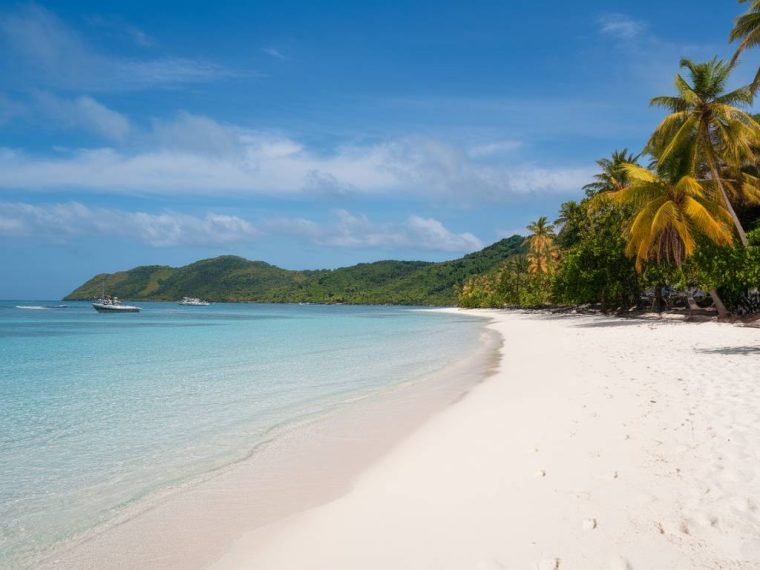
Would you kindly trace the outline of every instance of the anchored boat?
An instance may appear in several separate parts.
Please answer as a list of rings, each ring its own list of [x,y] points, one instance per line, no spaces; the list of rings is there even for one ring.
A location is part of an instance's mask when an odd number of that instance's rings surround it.
[[[179,305],[194,306],[208,306],[211,304],[207,301],[203,300],[199,298],[188,297],[184,297],[176,303]]]
[[[94,309],[99,312],[119,313],[126,312],[138,312],[142,309],[137,306],[123,304],[117,297],[112,297],[106,296],[92,303]]]

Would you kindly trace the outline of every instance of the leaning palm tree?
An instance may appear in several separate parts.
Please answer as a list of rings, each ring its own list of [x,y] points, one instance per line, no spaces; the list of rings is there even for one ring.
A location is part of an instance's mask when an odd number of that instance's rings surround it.
[[[673,169],[660,173],[635,165],[625,165],[630,182],[628,187],[611,195],[613,200],[631,207],[633,214],[626,229],[626,254],[636,258],[636,270],[641,271],[645,263],[652,260],[669,262],[680,268],[687,257],[694,253],[699,235],[719,245],[732,245],[734,238],[731,228],[731,215],[710,187],[714,181],[701,181],[690,174]],[[727,312],[716,290],[709,291],[721,316],[726,316]]]
[[[750,5],[747,11],[741,16],[736,19],[734,27],[731,31],[729,37],[731,42],[739,40],[741,41],[731,60],[730,65],[734,66],[742,52],[746,49],[760,44],[760,0],[738,0],[743,3],[750,1]]]
[[[557,256],[556,248],[554,243],[555,237],[554,226],[548,222],[547,216],[542,216],[527,226],[527,228],[531,233],[525,240],[528,247],[528,252],[527,256],[529,264],[529,269],[530,273],[545,274],[551,272]]]
[[[751,84],[726,93],[725,87],[731,70],[731,66],[716,58],[704,63],[695,63],[687,59],[681,59],[681,66],[688,70],[690,82],[678,74],[675,83],[678,93],[675,97],[665,96],[653,98],[650,104],[667,108],[671,112],[656,129],[646,146],[661,166],[675,160],[680,162],[686,157],[692,171],[699,177],[709,176],[735,227],[742,244],[747,245],[746,234],[731,203],[724,181],[720,173],[723,166],[738,168],[744,163],[754,159],[754,147],[760,146],[760,126],[751,115],[740,108],[751,106],[757,86]]]
[[[627,174],[622,166],[626,164],[635,164],[639,158],[630,153],[625,148],[621,151],[617,150],[613,151],[611,157],[597,160],[596,163],[600,169],[600,172],[594,176],[594,182],[585,185],[583,189],[589,197],[602,193],[620,190],[628,184]]]

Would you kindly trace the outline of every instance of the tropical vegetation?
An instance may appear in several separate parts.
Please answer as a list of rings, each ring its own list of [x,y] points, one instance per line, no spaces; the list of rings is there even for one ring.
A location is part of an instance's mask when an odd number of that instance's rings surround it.
[[[99,297],[103,291],[127,299],[141,300],[174,301],[186,296],[200,297],[212,301],[243,302],[278,302],[432,305],[455,305],[458,289],[471,276],[492,271],[510,258],[525,251],[522,237],[513,236],[459,259],[436,263],[417,261],[382,261],[329,270],[291,271],[260,261],[251,261],[235,256],[225,256],[199,261],[183,267],[144,266],[117,273],[97,275],[69,294],[66,300],[86,300]]]
[[[651,105],[668,111],[638,155],[623,149],[597,161],[599,172],[584,189],[584,199],[563,203],[553,225],[545,215],[529,225],[525,258],[515,257],[488,272],[469,278],[459,290],[459,305],[469,307],[540,306],[551,304],[596,304],[604,310],[617,311],[648,307],[663,309],[665,292],[691,312],[703,305],[713,305],[720,315],[760,313],[760,122],[750,111],[760,84],[760,69],[750,84],[729,89],[732,73],[751,48],[760,45],[760,0],[738,0],[749,4],[747,11],[737,19],[728,39],[739,44],[729,63],[716,58],[701,63],[682,58],[675,80],[675,95],[653,97]],[[696,297],[699,291],[706,293],[699,302]]]

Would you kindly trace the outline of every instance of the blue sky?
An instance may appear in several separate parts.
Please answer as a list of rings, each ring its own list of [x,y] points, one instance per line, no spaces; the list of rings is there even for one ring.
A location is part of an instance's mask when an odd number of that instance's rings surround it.
[[[647,106],[651,96],[670,93],[679,58],[729,57],[728,30],[745,6],[728,0],[527,2],[445,1],[112,2],[72,0],[52,3],[0,3],[0,298],[58,298],[95,273],[146,264],[182,264],[228,252],[290,268],[334,267],[387,258],[441,260],[460,256],[518,231],[538,215],[554,216],[561,202],[578,197],[594,172],[594,161],[616,148],[640,149],[661,115]],[[750,52],[735,81],[749,80],[758,54]]]

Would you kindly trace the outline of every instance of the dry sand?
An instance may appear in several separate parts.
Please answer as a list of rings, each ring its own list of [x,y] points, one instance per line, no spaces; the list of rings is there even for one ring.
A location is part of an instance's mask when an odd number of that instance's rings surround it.
[[[760,330],[714,323],[692,324],[492,312],[480,312],[494,319],[489,325],[505,337],[499,371],[460,401],[433,417],[356,479],[350,492],[337,499],[241,537],[213,568],[285,570],[454,569],[631,569],[760,568]]]

